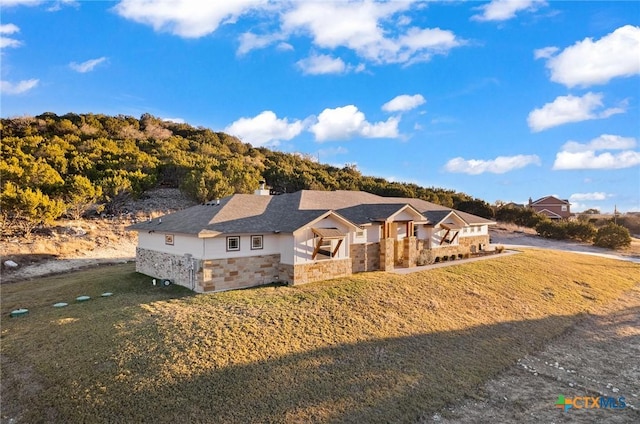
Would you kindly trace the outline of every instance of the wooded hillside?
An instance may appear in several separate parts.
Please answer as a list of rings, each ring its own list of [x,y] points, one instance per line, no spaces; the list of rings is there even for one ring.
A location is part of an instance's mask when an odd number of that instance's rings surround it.
[[[252,193],[263,179],[276,192],[292,192],[302,189],[329,190],[362,190],[384,196],[416,197],[451,207],[458,207],[475,201],[466,194],[435,187],[425,188],[414,184],[390,182],[385,179],[362,175],[355,166],[335,167],[317,162],[311,156],[273,151],[266,148],[255,148],[227,134],[185,124],[165,121],[144,113],[139,119],[129,116],[108,116],[100,114],[67,114],[60,117],[50,112],[38,116],[1,119],[2,153],[0,172],[3,229],[18,229],[27,234],[37,225],[46,224],[63,215],[78,218],[97,202],[109,213],[119,213],[125,200],[155,186],[178,187],[197,201],[202,202],[236,193]]]

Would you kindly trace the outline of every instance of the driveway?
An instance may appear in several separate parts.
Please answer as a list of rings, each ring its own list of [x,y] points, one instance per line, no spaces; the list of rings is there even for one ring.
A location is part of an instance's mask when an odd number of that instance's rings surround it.
[[[583,243],[561,240],[546,239],[539,236],[522,233],[497,230],[491,230],[491,241],[493,245],[503,245],[506,249],[521,248],[538,248],[565,251],[578,253],[597,256],[613,259],[622,260],[636,263],[640,263],[640,257],[621,255],[611,250],[597,247]]]

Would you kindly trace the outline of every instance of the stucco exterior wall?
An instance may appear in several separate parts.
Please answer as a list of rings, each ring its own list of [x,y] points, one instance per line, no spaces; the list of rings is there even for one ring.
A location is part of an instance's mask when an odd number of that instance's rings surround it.
[[[138,231],[138,247],[145,249],[158,251],[180,256],[186,254],[190,254],[198,258],[202,258],[203,246],[203,240],[192,235],[176,234],[171,233],[173,240],[173,244],[166,244],[165,233]]]
[[[275,254],[280,254],[280,235],[272,234],[263,234],[258,233],[254,234],[235,234],[221,235],[216,237],[204,239],[204,249],[201,258],[206,259],[237,258],[251,256],[261,256]],[[235,236],[240,237],[240,250],[227,251],[227,236]],[[251,249],[251,235],[262,236],[263,240],[263,244],[262,249]]]
[[[312,227],[317,228],[337,228],[345,234],[351,232],[351,228],[348,227],[340,221],[332,216],[330,216],[322,220],[313,224],[313,226],[304,227],[294,233],[294,264],[315,263],[312,258],[316,240],[312,231]],[[348,257],[350,241],[350,237],[345,237],[340,246],[336,254],[335,259],[342,259]],[[334,246],[337,246],[337,240],[333,240]]]

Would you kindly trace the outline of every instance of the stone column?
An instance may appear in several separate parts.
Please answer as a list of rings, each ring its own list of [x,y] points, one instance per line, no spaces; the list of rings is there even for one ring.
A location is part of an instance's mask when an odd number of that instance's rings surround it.
[[[409,268],[416,266],[416,262],[418,251],[416,248],[416,237],[410,236],[412,237],[407,237],[403,239],[403,267]]]
[[[391,238],[380,239],[380,270],[385,271],[389,271],[394,269],[394,258],[395,240]]]

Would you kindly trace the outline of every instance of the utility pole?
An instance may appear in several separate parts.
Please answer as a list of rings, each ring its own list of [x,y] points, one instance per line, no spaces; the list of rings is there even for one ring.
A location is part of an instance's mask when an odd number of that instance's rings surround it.
[[[617,216],[618,214],[617,209],[617,205],[614,205],[614,224],[617,225]]]

